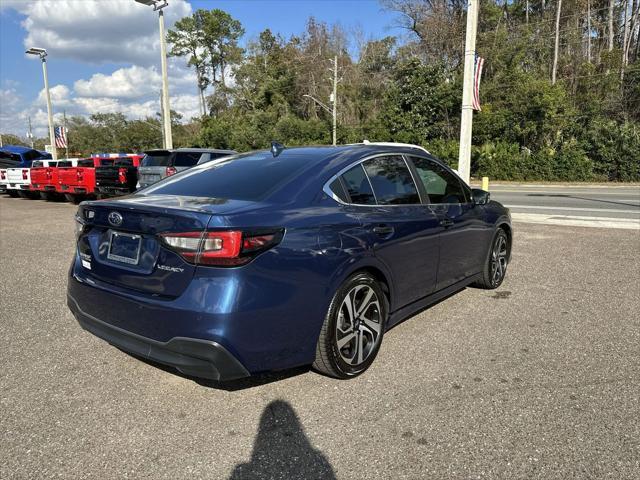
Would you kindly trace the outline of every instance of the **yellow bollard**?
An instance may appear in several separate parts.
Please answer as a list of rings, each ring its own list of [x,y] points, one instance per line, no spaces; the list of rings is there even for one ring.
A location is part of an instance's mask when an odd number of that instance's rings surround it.
[[[482,177],[482,190],[487,191],[489,191],[489,178],[485,176],[486,177]]]

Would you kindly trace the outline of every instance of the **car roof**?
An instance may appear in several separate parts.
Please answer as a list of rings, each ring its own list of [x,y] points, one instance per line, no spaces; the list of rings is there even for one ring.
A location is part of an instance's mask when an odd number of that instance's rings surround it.
[[[233,150],[220,149],[202,148],[194,148],[182,147],[184,148],[170,149],[156,149],[146,150],[145,153],[157,153],[164,152],[168,153],[177,152],[182,152],[205,153],[228,153],[232,154],[237,152]]]

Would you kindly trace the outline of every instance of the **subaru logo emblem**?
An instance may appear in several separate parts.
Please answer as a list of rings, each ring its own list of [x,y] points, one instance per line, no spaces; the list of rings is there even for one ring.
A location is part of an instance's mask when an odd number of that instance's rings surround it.
[[[117,212],[114,211],[109,213],[108,218],[109,223],[114,226],[119,226],[123,223],[123,218],[121,214]]]

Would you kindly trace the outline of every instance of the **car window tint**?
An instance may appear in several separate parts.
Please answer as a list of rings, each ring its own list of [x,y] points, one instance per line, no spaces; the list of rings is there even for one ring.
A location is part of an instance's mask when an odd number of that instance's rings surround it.
[[[174,158],[173,165],[177,167],[187,167],[196,165],[203,154],[204,153],[198,152],[177,152]]]
[[[363,165],[372,185],[378,204],[383,205],[408,204],[419,204],[420,200],[418,192],[413,180],[410,172],[404,160],[400,155],[379,157],[366,161]]]
[[[422,181],[428,195],[430,203],[437,204],[454,204],[466,202],[465,194],[459,179],[437,163],[427,159],[418,157],[412,157],[411,159],[414,164],[421,182]]]
[[[347,194],[344,189],[341,181],[337,178],[330,184],[329,188],[342,202],[347,203],[350,201]]]
[[[376,200],[367,177],[361,164],[359,164],[352,168],[342,175],[342,178],[346,187],[350,198],[350,202],[355,204],[372,205],[376,205]]]
[[[256,201],[265,198],[303,170],[313,165],[307,155],[296,154],[292,152],[287,152],[275,157],[269,152],[256,152],[247,154],[239,155],[213,162],[209,162],[169,177],[143,190],[141,194],[160,194]]]
[[[94,163],[92,159],[84,159],[78,161],[78,167],[93,167],[94,165]]]

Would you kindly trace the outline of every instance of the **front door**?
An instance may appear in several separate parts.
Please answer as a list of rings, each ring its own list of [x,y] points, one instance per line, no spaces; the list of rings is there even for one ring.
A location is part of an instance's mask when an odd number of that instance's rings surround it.
[[[473,204],[470,191],[457,176],[436,162],[422,157],[410,157],[415,169],[424,186],[429,198],[428,208],[437,218],[442,228],[439,239],[440,253],[436,289],[440,290],[480,272],[486,252],[486,227],[483,221],[482,209]]]

